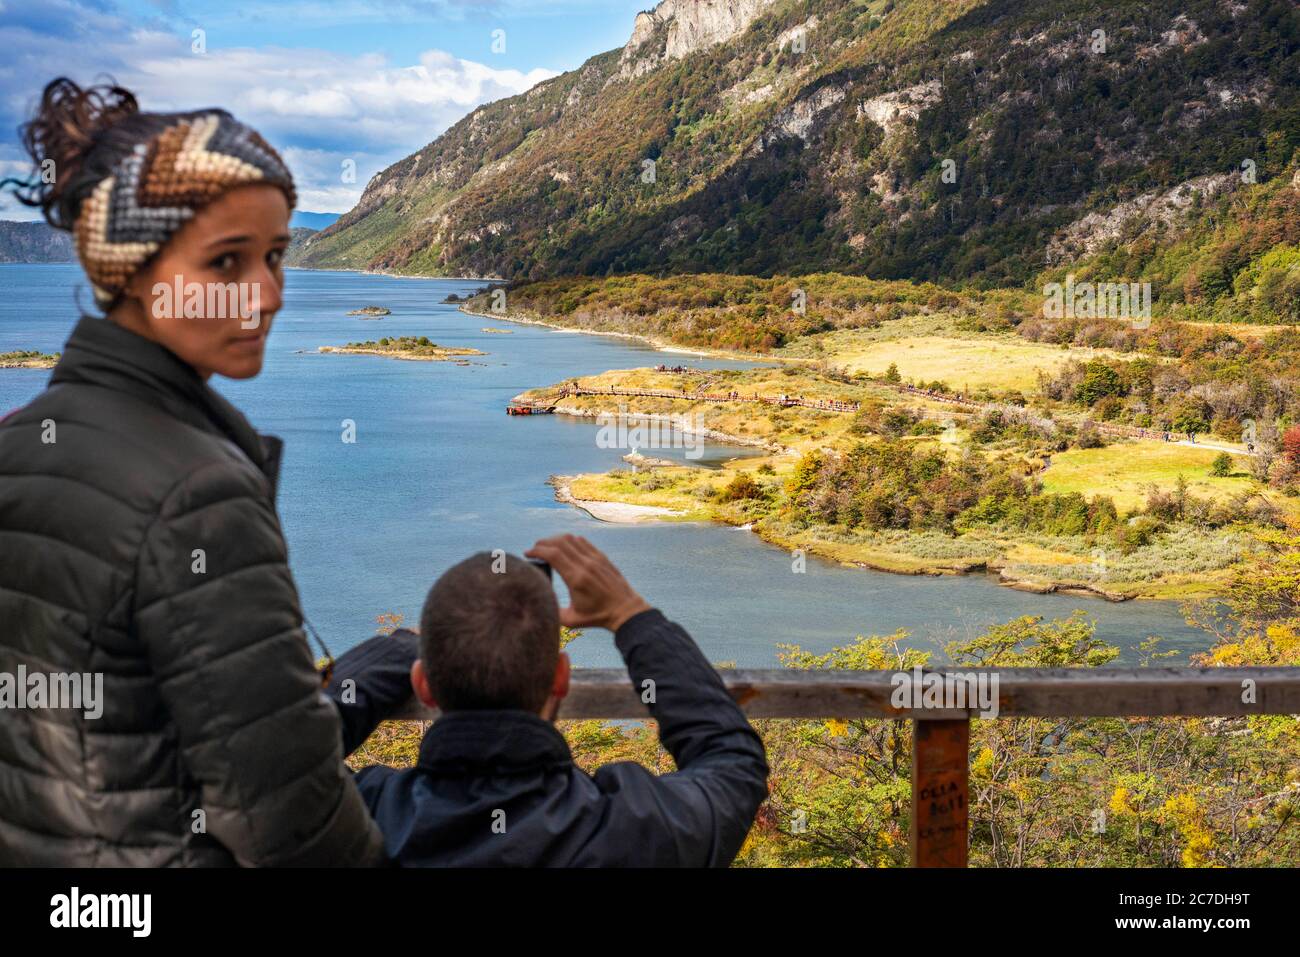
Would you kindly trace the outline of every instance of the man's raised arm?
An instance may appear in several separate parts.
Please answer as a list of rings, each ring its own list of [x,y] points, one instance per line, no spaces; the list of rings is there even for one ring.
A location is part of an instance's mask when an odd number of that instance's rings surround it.
[[[593,863],[641,863],[637,855],[648,855],[646,863],[686,866],[727,866],[736,855],[767,792],[765,748],[713,668],[686,632],[641,598],[606,557],[582,537],[562,536],[540,542],[527,554],[549,561],[569,587],[572,605],[561,610],[561,622],[569,627],[600,626],[612,631],[636,689],[659,724],[660,739],[677,763],[677,772],[656,777],[636,763],[622,762],[600,768],[593,777],[610,798],[609,823],[601,849],[593,848]]]

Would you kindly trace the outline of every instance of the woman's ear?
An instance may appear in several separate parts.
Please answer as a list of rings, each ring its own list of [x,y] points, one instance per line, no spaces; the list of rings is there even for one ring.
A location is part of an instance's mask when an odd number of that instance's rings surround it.
[[[116,303],[108,315],[109,319],[147,339],[157,341],[157,337],[151,327],[147,313],[154,298],[152,291],[155,283],[153,265],[147,265],[133,274],[123,288]]]
[[[436,710],[438,705],[431,692],[429,687],[426,670],[422,659],[417,658],[412,664],[410,674],[412,688],[418,700],[428,708]]]
[[[154,298],[154,288],[157,283],[155,278],[157,271],[157,258],[140,267],[128,280],[123,290],[123,300],[134,300],[142,306]]]

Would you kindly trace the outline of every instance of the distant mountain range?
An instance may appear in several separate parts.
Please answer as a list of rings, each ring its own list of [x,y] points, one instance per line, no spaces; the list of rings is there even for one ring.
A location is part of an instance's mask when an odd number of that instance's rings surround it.
[[[335,213],[325,213],[301,211],[294,211],[291,217],[290,224],[291,228],[305,228],[314,231],[323,229],[333,224],[339,219],[341,214]]]
[[[71,235],[51,228],[44,221],[28,221],[24,222],[0,220],[0,262],[33,263],[63,263],[75,261],[76,257]],[[320,229],[337,220],[338,214],[327,213],[295,212],[291,219],[291,232],[290,255],[294,254],[299,246]]]
[[[1162,303],[1252,305],[1266,272],[1296,264],[1262,262],[1274,247],[1300,244],[1300,206],[1292,181],[1300,156],[1300,12],[1287,0],[725,0],[667,0],[637,18],[629,42],[522,94],[480,107],[427,146],[373,177],[356,207],[301,246],[297,265],[525,279],[634,272],[849,273],[991,287],[1041,282],[1075,269],[1151,280]]]

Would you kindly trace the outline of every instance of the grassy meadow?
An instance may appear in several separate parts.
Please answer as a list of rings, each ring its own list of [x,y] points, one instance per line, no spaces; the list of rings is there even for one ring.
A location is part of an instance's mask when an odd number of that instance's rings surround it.
[[[1165,491],[1174,488],[1180,476],[1185,480],[1189,494],[1221,502],[1243,493],[1263,493],[1260,483],[1249,474],[1245,456],[1235,456],[1232,474],[1222,477],[1211,475],[1211,466],[1219,454],[1219,450],[1152,441],[1131,441],[1094,449],[1073,449],[1053,455],[1050,466],[1041,473],[1044,491],[1062,494],[1076,492],[1089,496],[1101,494],[1111,497],[1120,509],[1133,509],[1143,505],[1152,484]],[[1267,492],[1268,497],[1287,507],[1294,501],[1274,492]]]

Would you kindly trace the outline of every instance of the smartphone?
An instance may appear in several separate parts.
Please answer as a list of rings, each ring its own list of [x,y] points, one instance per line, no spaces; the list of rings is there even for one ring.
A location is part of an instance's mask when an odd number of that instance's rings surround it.
[[[549,580],[553,581],[553,570],[549,563],[538,559],[529,559],[529,561],[541,570]]]

